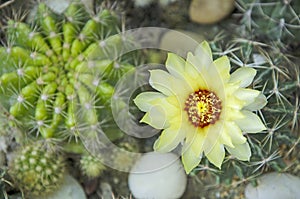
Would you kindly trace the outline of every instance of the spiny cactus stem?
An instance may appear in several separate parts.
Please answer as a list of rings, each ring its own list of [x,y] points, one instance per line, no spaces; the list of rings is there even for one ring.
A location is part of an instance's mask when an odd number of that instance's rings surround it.
[[[2,4],[0,4],[0,9],[4,8],[4,7],[8,6],[16,1],[14,0],[10,0]]]
[[[284,84],[280,85],[280,88],[278,85],[278,88],[275,84],[276,87],[275,88],[276,92],[280,92],[280,93],[291,90],[297,90],[295,89],[300,88],[300,86],[299,82],[295,81],[291,81],[293,82],[284,82]],[[274,92],[274,88],[269,90],[267,88],[265,91],[266,93],[270,92],[270,93]]]
[[[272,113],[282,113],[290,115],[295,115],[295,110],[289,109],[283,109],[281,108],[273,109],[266,107],[265,106],[264,110],[269,112]],[[299,116],[300,116],[300,112],[297,112],[296,115]]]
[[[279,87],[279,91],[282,91],[280,92],[289,90],[293,89],[291,90],[297,89],[298,86],[300,89],[300,85],[299,82],[295,81],[291,82],[285,82],[283,86],[280,88]]]
[[[296,146],[297,148],[297,144],[298,145],[300,141],[300,137],[299,137],[290,149],[285,155],[285,159],[286,158],[292,153],[295,148]]]

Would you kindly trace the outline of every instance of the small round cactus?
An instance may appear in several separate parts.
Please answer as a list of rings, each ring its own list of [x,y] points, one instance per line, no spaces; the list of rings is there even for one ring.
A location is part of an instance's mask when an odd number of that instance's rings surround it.
[[[98,158],[95,157],[91,155],[83,155],[81,158],[80,162],[80,166],[82,171],[86,176],[90,178],[94,178],[99,177],[105,168],[105,167]]]
[[[54,153],[45,150],[41,150],[41,146],[37,145],[33,146],[27,146],[16,155],[10,166],[9,173],[13,179],[16,185],[23,191],[25,195],[31,196],[35,196],[46,195],[56,190],[63,180],[64,173],[65,167],[63,160],[60,156]]]

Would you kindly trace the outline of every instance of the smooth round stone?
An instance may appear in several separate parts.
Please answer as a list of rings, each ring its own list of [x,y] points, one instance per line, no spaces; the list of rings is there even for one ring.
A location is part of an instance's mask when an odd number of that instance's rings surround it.
[[[34,199],[86,199],[86,196],[83,189],[80,185],[73,177],[69,175],[65,175],[63,184],[62,184],[60,188],[52,194],[44,197],[38,197]]]
[[[189,12],[190,19],[195,22],[202,24],[210,24],[215,23],[221,20],[231,13],[233,11],[234,7],[234,0],[193,0],[190,5]]]
[[[137,7],[145,7],[149,5],[155,1],[153,0],[134,0],[134,5]],[[175,2],[177,0],[159,0],[158,3],[162,6],[166,6],[171,3]]]
[[[137,7],[145,7],[152,3],[154,1],[152,0],[134,0],[134,5]]]
[[[178,156],[172,153],[160,153],[152,152],[144,155],[136,162],[131,171],[129,175],[129,187],[134,197],[140,199],[146,198],[157,199],[173,199],[180,198],[183,194],[185,190],[187,181],[187,177]]]
[[[278,173],[274,172],[272,173],[266,174],[258,178],[258,185],[255,187],[251,184],[246,185],[245,194],[246,199],[285,199],[283,198],[290,199],[299,199],[300,197],[300,178],[286,173]]]
[[[73,2],[78,0],[40,0],[40,2],[45,3],[54,13],[61,14],[65,11],[72,2]],[[32,23],[35,19],[37,13],[38,5],[35,5],[31,10],[26,20],[28,23]],[[82,0],[79,2],[83,3],[86,9],[89,13],[92,13],[93,11],[93,0]]]
[[[59,14],[62,14],[71,3],[75,1],[76,0],[45,0],[46,5],[50,7],[53,11]],[[91,11],[93,8],[93,0],[81,0],[81,4],[82,2],[86,7],[88,11]]]
[[[59,14],[63,13],[64,10],[68,7],[71,2],[71,0],[45,0],[46,5],[50,7],[53,11]]]

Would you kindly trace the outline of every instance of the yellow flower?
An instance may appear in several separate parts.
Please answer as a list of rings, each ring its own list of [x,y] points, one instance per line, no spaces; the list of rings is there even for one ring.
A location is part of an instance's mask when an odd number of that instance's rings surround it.
[[[211,50],[207,42],[202,42],[196,49],[194,54],[188,53],[186,61],[174,54],[169,53],[166,63],[167,71],[161,70],[151,70],[149,83],[153,88],[160,92],[145,92],[138,95],[134,101],[140,110],[146,112],[141,121],[146,123],[157,129],[163,130],[159,138],[154,145],[154,150],[161,152],[167,152],[172,150],[182,143],[182,161],[187,174],[200,163],[203,153],[211,163],[220,168],[225,156],[225,148],[231,155],[240,160],[249,160],[251,155],[251,151],[243,132],[248,133],[256,133],[265,130],[265,126],[257,115],[252,112],[260,109],[266,105],[267,101],[265,96],[259,91],[248,88],[256,74],[256,70],[252,68],[243,67],[230,74],[230,60],[225,56],[221,57],[213,61]]]

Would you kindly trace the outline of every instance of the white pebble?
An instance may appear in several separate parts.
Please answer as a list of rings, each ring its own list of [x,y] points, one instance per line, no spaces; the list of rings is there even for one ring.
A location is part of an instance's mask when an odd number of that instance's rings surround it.
[[[234,8],[234,5],[235,1],[233,0],[192,0],[189,11],[190,19],[195,22],[202,24],[212,24],[218,22],[224,18],[231,13]]]
[[[79,183],[71,176],[70,175],[66,175],[64,178],[64,182],[63,183],[58,190],[51,194],[43,197],[40,196],[33,199],[86,199],[86,196],[83,189]]]
[[[149,5],[149,4],[153,2],[153,0],[134,0],[134,5],[137,7],[145,7]]]
[[[274,172],[272,173],[266,174],[262,176],[257,179],[258,183],[258,184],[255,188],[252,184],[248,184],[245,190],[245,195],[246,199],[284,199],[282,198],[291,199],[299,199],[300,197],[300,178],[289,174],[283,173],[278,173]]]
[[[187,181],[187,177],[184,170],[180,160],[178,156],[173,153],[160,153],[152,152],[144,155],[136,162],[131,171],[129,175],[129,187],[131,191],[135,198],[142,199],[150,198],[153,199],[171,199],[180,198],[183,194],[185,190]]]

